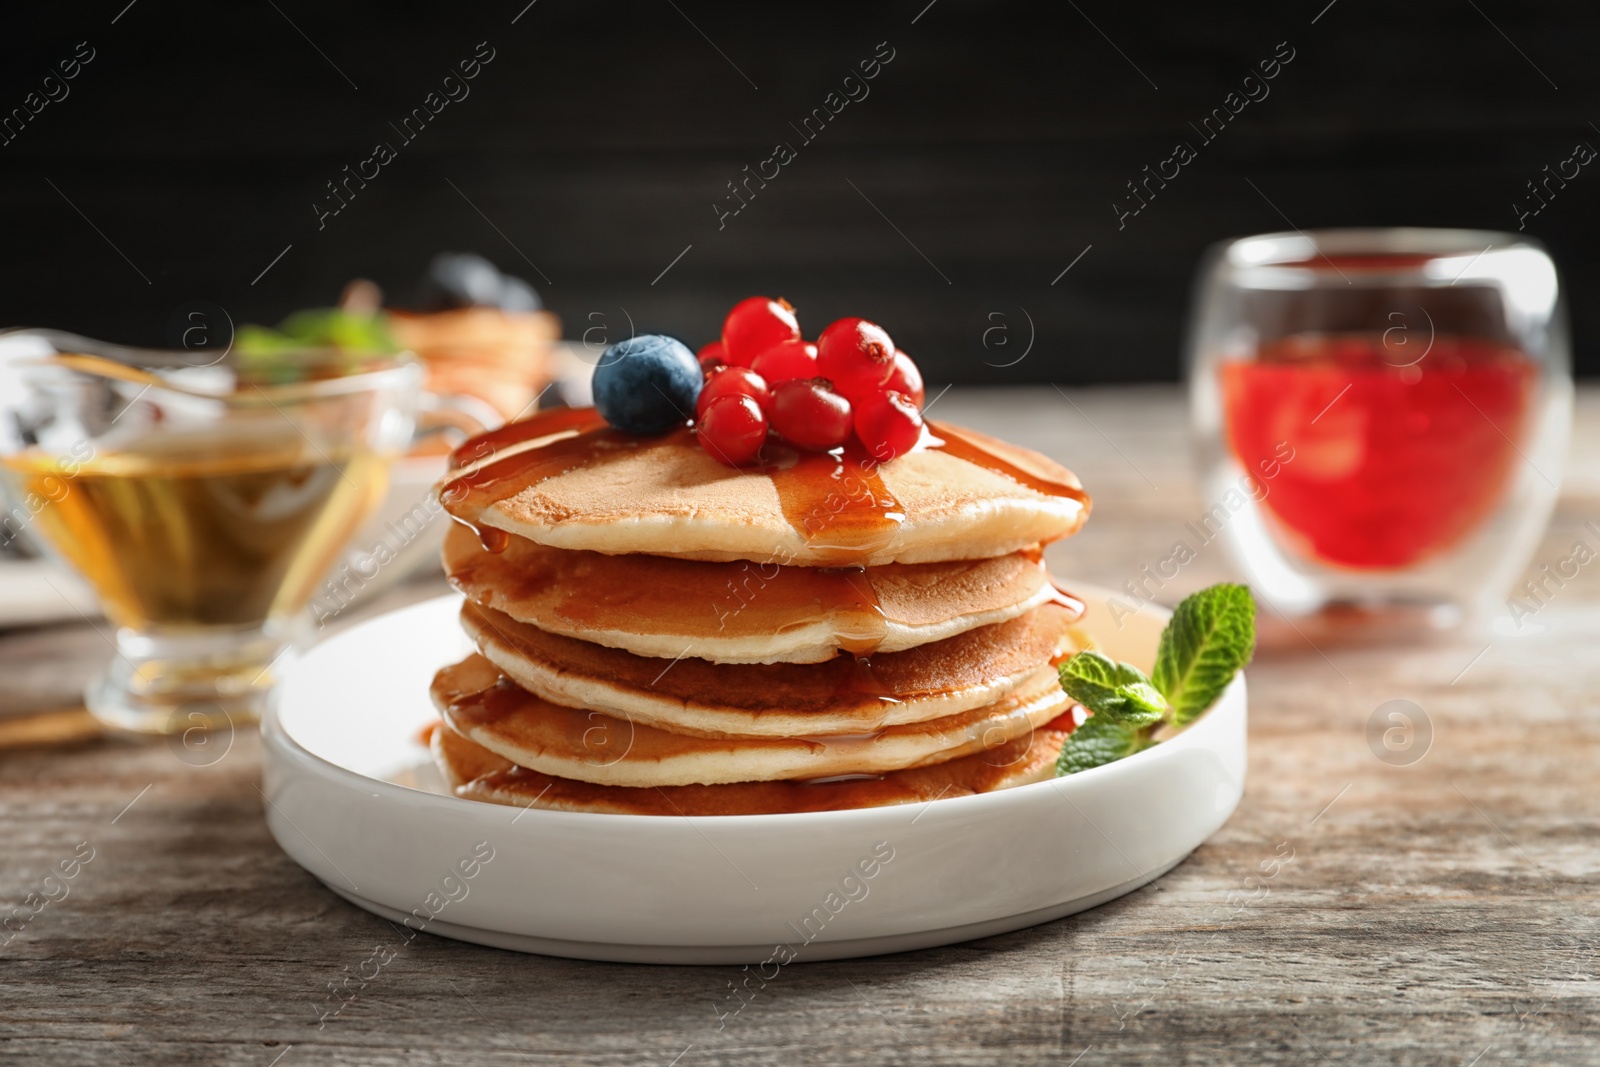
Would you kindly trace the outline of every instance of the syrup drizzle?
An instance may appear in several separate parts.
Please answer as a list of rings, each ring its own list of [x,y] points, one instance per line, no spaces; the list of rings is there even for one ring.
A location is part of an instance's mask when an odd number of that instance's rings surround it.
[[[904,518],[904,508],[886,488],[877,469],[878,463],[857,444],[826,453],[800,452],[766,469],[779,495],[780,504],[787,521],[807,542],[810,548],[835,563],[857,563],[889,543]]]
[[[467,723],[475,725],[491,725],[504,719],[526,707],[534,698],[504,674],[500,674],[495,683],[485,688],[455,695],[448,701],[449,709]]]
[[[639,447],[654,440],[610,430],[596,410],[587,408],[546,410],[467,440],[450,455],[450,470],[462,471],[439,487],[439,499],[452,518],[474,530],[486,551],[501,553],[509,543],[509,534],[502,530],[482,525],[475,520],[488,506],[527,487],[591,463],[607,452]]]
[[[531,712],[538,714],[546,702],[525,690],[512,679],[501,672],[494,683],[484,688],[455,695],[448,702],[449,711],[466,726],[491,727],[517,715]],[[588,761],[591,766],[609,766],[624,757],[615,753],[620,749],[631,749],[631,741],[621,746],[615,745],[609,722],[598,712],[589,712],[585,718],[594,725],[584,730],[577,743],[586,752],[595,758]],[[634,726],[630,718],[626,723],[630,736]]]
[[[1023,549],[1018,553],[1041,569],[1050,590],[1050,597],[1048,602],[1069,611],[1076,622],[1086,611],[1086,604],[1080,599],[1063,588],[1051,574],[1044,560],[1044,546],[1036,544]]]
[[[900,699],[894,696],[890,687],[877,674],[870,656],[842,653],[828,664],[837,676],[831,702],[838,706],[855,706],[870,705],[875,702],[885,706],[883,710],[887,713],[887,705],[902,703]]]
[[[537,412],[528,418],[517,420],[470,438],[457,447],[449,456],[449,469],[453,471],[494,457],[495,453],[518,444],[559,433],[580,432],[602,428],[607,424],[594,408],[558,408]]]
[[[537,710],[542,701],[503,673],[499,673],[495,682],[483,688],[455,694],[448,700],[448,710],[466,726],[492,726],[531,709]],[[857,748],[868,749],[883,735],[882,726],[875,724],[860,732],[791,738],[787,740],[803,743],[819,753],[833,749]],[[597,749],[607,743],[606,738],[591,742],[589,735],[597,730],[603,733],[605,726],[585,731],[581,743],[585,749]],[[898,702],[887,696],[879,698],[891,703]],[[863,778],[880,777],[874,774],[863,774]],[[590,713],[589,718],[593,720],[596,713]]]
[[[878,594],[864,568],[857,567],[845,569],[787,568],[790,574],[798,573],[807,594],[833,616],[836,634],[841,651],[860,658],[868,656],[879,648],[888,635],[888,620],[882,608]]]
[[[1046,465],[1034,462],[1021,449],[1008,449],[1003,454],[998,448],[1002,443],[981,434],[948,424],[929,421],[927,425],[931,436],[925,440],[928,447],[951,454],[985,469],[1007,476],[1028,488],[1049,496],[1069,498],[1089,507],[1090,498],[1073,476],[1052,464]]]

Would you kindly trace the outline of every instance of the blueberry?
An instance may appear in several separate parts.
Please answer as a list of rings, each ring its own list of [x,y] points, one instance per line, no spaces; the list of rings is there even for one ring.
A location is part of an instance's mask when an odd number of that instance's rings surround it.
[[[660,335],[641,335],[609,346],[602,354],[593,376],[592,387],[596,408],[613,427],[630,433],[651,434],[663,432],[692,418],[704,376],[694,353],[678,340]]]
[[[496,303],[503,310],[510,312],[529,312],[537,310],[541,307],[541,301],[535,290],[524,280],[515,276],[502,274],[500,295]]]
[[[509,311],[530,311],[540,308],[539,298],[533,289],[522,279],[503,274],[487,259],[471,253],[439,253],[431,262],[422,284],[419,304],[424,311],[438,311],[470,307],[496,307]]]

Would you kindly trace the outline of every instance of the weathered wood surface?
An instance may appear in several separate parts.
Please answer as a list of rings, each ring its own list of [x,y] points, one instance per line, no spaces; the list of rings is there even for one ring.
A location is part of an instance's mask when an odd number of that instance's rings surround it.
[[[789,968],[720,1031],[716,1009],[736,968],[633,967],[522,956],[427,936],[414,940],[337,1017],[317,1026],[325,989],[395,936],[388,925],[335,897],[279,852],[262,822],[257,738],[242,732],[216,762],[166,745],[102,741],[0,753],[0,812],[5,822],[0,904],[17,905],[84,840],[96,851],[60,899],[0,949],[0,1062],[123,1064],[681,1064],[932,1064],[1353,1063],[1600,1063],[1593,964],[1600,904],[1600,791],[1594,787],[1600,732],[1600,569],[1588,568],[1535,617],[1542,632],[1519,638],[1464,635],[1412,650],[1286,647],[1265,651],[1251,669],[1251,775],[1240,811],[1210,842],[1158,882],[1096,910],[1028,931],[938,950]],[[1204,508],[1189,479],[1189,447],[1177,395],[1169,389],[1074,392],[1079,411],[1049,390],[997,393],[957,389],[940,401],[942,416],[998,430],[1069,460],[1097,496],[1087,532],[1051,554],[1058,573],[1113,585],[1165,554],[1179,525]],[[0,638],[0,701],[9,713],[63,706],[107,649],[95,631],[81,624]],[[1581,521],[1600,515],[1600,393],[1584,396],[1569,488],[1537,561],[1566,556]],[[1416,701],[1434,725],[1433,749],[1412,767],[1387,766],[1369,751],[1364,732],[1373,709],[1393,697]],[[1230,563],[1216,546],[1187,567],[1170,596],[1227,575]],[[427,583],[387,597],[387,605],[436,591]]]

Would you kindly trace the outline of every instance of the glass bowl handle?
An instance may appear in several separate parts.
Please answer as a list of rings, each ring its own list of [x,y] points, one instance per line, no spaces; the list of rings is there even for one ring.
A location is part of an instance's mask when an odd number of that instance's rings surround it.
[[[493,406],[478,397],[467,394],[452,394],[425,392],[421,395],[412,446],[437,435],[453,435],[449,442],[453,448],[468,438],[498,427],[504,420]]]

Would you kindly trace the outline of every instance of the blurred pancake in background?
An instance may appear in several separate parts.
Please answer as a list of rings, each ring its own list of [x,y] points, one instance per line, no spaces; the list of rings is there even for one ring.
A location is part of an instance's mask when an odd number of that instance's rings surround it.
[[[503,274],[485,258],[468,253],[439,253],[430,264],[411,309],[389,309],[390,326],[399,344],[415,353],[427,365],[427,387],[436,394],[473,396],[488,403],[505,421],[527,414],[552,377],[551,348],[561,335],[558,317],[543,308],[537,292],[523,279]]]

